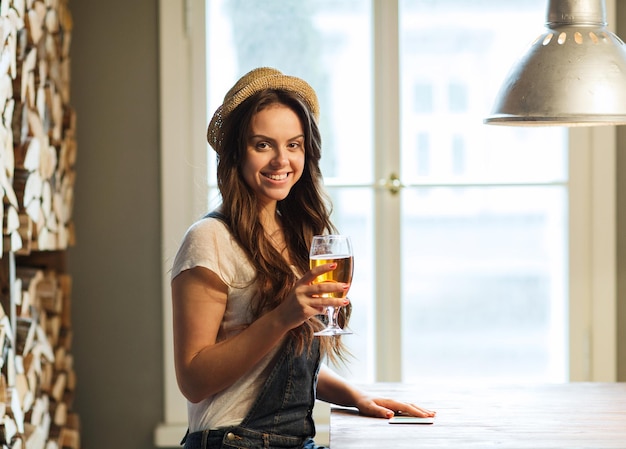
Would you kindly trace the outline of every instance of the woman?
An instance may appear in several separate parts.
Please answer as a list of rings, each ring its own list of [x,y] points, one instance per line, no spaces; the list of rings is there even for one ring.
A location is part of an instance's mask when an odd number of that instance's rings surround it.
[[[222,200],[220,207],[190,227],[176,256],[172,271],[172,287],[175,361],[178,384],[188,402],[189,432],[183,441],[186,449],[242,447],[285,448],[315,448],[312,410],[315,398],[341,405],[356,407],[363,415],[387,418],[398,412],[419,416],[431,416],[435,414],[412,404],[381,398],[372,398],[351,386],[320,363],[320,358],[345,359],[340,337],[313,337],[323,325],[319,318],[327,306],[343,306],[340,322],[347,325],[348,299],[322,297],[323,293],[338,292],[350,288],[345,284],[311,284],[315,277],[334,268],[335,264],[326,264],[309,270],[308,251],[313,235],[335,232],[322,188],[320,168],[321,140],[317,123],[319,108],[315,91],[305,82],[270,68],[260,68],[245,74],[228,93],[209,124],[208,141],[218,154],[217,178]]]

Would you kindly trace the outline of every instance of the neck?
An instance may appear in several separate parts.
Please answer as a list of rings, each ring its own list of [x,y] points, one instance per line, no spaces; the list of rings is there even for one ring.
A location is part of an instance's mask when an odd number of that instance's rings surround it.
[[[274,207],[264,207],[259,213],[259,219],[265,233],[266,237],[274,248],[289,262],[289,258],[281,221],[274,203]]]
[[[276,203],[272,203],[271,205],[267,205],[260,209],[259,214],[259,220],[261,224],[267,233],[270,234],[281,228],[280,227],[280,223],[277,212],[276,207]]]

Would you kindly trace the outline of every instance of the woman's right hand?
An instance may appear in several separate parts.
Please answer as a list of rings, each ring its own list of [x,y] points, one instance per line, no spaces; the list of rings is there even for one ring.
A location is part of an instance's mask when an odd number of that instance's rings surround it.
[[[330,306],[339,307],[346,306],[350,301],[346,298],[335,298],[326,296],[324,294],[345,292],[350,288],[350,284],[330,282],[318,283],[314,284],[313,281],[320,275],[333,270],[337,267],[337,263],[328,263],[316,267],[308,271],[298,280],[290,293],[285,300],[275,309],[277,313],[281,314],[282,321],[286,323],[290,329],[297,327],[313,316],[317,315],[324,314],[326,307]]]

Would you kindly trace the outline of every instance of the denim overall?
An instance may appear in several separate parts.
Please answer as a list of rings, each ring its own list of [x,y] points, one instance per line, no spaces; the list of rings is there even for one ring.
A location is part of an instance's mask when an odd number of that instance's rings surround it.
[[[314,444],[312,438],[315,434],[315,428],[312,416],[319,365],[319,339],[314,339],[309,359],[306,349],[302,355],[295,356],[292,341],[285,342],[283,350],[278,354],[276,363],[247,415],[238,426],[194,432],[183,438],[184,449],[322,449]]]

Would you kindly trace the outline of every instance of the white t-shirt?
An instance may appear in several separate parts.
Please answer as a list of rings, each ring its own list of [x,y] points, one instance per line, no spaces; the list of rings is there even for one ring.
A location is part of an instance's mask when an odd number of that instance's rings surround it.
[[[214,218],[204,218],[191,226],[185,235],[174,261],[171,274],[172,280],[183,271],[199,266],[213,271],[228,287],[228,294],[226,308],[218,334],[217,342],[231,337],[247,327],[252,320],[249,305],[256,291],[255,271],[241,247],[234,239],[223,222]],[[238,425],[247,414],[265,381],[271,367],[270,363],[281,345],[278,345],[252,369],[228,388],[197,403],[187,402],[189,425],[190,432],[227,426]]]

